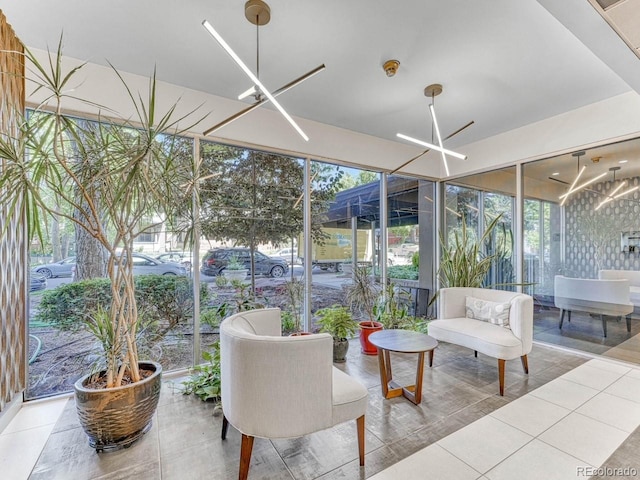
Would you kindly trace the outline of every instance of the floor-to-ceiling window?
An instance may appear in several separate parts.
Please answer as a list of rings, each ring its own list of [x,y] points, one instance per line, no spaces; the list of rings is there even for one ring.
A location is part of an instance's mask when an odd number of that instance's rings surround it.
[[[516,188],[515,167],[509,167],[503,169],[456,179],[445,186],[444,231],[443,239],[448,246],[454,244],[456,237],[462,241],[463,222],[468,241],[479,242],[488,226],[495,221],[495,225],[481,246],[480,250],[482,255],[489,255],[494,258],[482,285],[503,289],[514,290],[516,281],[516,258],[514,229],[515,213],[515,192]]]
[[[631,361],[640,362],[640,357],[637,353],[640,342],[636,337],[640,331],[637,319],[637,305],[630,321],[631,332],[627,331],[627,323],[612,315],[605,315],[607,330],[606,338],[600,316],[578,309],[572,312],[571,322],[565,321],[560,329],[559,312],[555,304],[554,278],[558,275],[573,278],[598,279],[603,270],[615,270],[624,278],[626,271],[640,270],[640,258],[635,247],[636,232],[640,231],[640,179],[640,140],[636,139],[570,153],[525,164],[523,168],[524,182],[524,219],[525,273],[531,272],[525,279],[533,283],[527,290],[535,298],[534,327],[534,339],[541,341]],[[630,300],[634,302],[634,286],[630,292]],[[581,292],[575,292],[575,297],[579,298]]]

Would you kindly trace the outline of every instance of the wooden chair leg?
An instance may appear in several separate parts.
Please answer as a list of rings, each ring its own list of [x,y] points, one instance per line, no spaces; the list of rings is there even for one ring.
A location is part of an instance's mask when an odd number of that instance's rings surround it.
[[[227,432],[229,423],[225,416],[223,414],[222,424],[221,439],[224,440],[226,439]]]
[[[365,417],[364,415],[356,419],[357,425],[357,430],[359,453],[359,465],[364,467],[365,457]]]
[[[626,321],[627,331],[630,332],[631,332],[631,314],[630,314],[626,316]]]
[[[602,324],[603,330],[603,334],[606,339],[607,336],[607,326],[605,318],[605,316],[601,314],[600,317]]]
[[[474,357],[477,358],[478,354],[477,350],[474,350]]]
[[[242,435],[241,449],[240,464],[238,480],[247,480],[248,476],[254,437],[243,434]]]
[[[522,357],[521,355],[521,360],[524,372],[527,374],[529,373],[528,364],[528,360],[527,355],[523,355]]]
[[[504,394],[504,389],[505,367],[505,360],[503,359],[498,359],[499,379],[499,383],[500,395],[503,396]]]
[[[563,308],[561,311],[561,314],[559,322],[559,329],[563,328],[562,327],[565,313],[565,311]]]

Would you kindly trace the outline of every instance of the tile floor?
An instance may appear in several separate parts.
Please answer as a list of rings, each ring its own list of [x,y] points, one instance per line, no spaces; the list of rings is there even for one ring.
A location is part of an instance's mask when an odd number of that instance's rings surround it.
[[[298,439],[272,441],[256,439],[249,479],[376,479],[419,478],[454,479],[552,479],[589,478],[587,467],[640,468],[640,370],[631,365],[604,359],[590,359],[573,353],[536,345],[529,358],[530,376],[523,375],[519,361],[507,362],[505,397],[499,397],[495,360],[455,346],[441,344],[436,351],[434,367],[425,369],[423,402],[417,407],[401,397],[385,400],[381,394],[376,357],[361,355],[354,343],[342,368],[368,386],[366,467],[358,468],[354,421]],[[166,378],[152,429],[130,449],[97,455],[89,446],[77,422],[73,397],[26,404],[0,436],[0,478],[9,480],[38,479],[85,480],[146,479],[237,479],[240,434],[231,428],[226,441],[220,441],[220,419],[212,405],[181,395],[174,382]],[[415,356],[393,355],[394,372],[398,378],[415,375]]]
[[[373,476],[371,480],[394,480],[400,478],[418,478],[426,472],[431,472],[434,478],[508,480],[590,478],[640,425],[640,369],[602,360],[591,360],[508,404]],[[630,478],[640,475],[640,458],[636,453],[636,462],[623,478]]]

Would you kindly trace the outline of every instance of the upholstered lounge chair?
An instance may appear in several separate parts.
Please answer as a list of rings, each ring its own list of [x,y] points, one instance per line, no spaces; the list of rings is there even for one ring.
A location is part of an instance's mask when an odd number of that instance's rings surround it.
[[[248,475],[254,437],[269,438],[282,438],[299,437],[356,418],[360,466],[364,465],[365,412],[367,405],[367,388],[332,365],[333,338],[328,334],[282,337],[280,311],[276,307],[242,312],[226,318],[220,326],[221,366],[221,381],[223,416],[222,440],[225,439],[229,423],[242,433],[239,479],[244,480]]]
[[[478,352],[498,359],[499,383],[500,395],[504,395],[504,381],[505,361],[520,357],[525,373],[529,373],[527,355],[532,350],[533,329],[533,299],[529,295],[505,291],[479,288],[453,287],[439,290],[438,305],[438,319],[430,322],[428,328],[429,335],[441,341],[460,345],[474,350],[477,357]],[[508,304],[508,316],[504,308],[505,316],[508,320],[508,326],[502,326],[475,318],[469,318],[467,314],[467,297],[487,302],[494,302],[501,305]]]
[[[573,278],[557,275],[554,280],[554,302],[556,307],[560,309],[559,329],[562,328],[565,312],[568,312],[568,321],[571,321],[571,311],[581,311],[599,315],[602,325],[604,337],[607,337],[607,325],[605,316],[627,317],[627,330],[631,332],[630,315],[634,311],[634,306],[630,300],[630,285],[629,280],[623,278],[611,279],[591,279]]]

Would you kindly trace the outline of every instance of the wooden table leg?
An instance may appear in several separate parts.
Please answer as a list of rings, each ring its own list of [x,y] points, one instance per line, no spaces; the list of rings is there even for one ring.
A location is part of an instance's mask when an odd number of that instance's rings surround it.
[[[403,396],[416,405],[421,403],[422,387],[422,382],[424,371],[424,364],[425,352],[418,352],[418,359],[415,385],[402,386],[393,381],[391,363],[389,351],[383,349],[378,346],[378,355],[381,383],[382,394],[386,399]],[[430,367],[432,364],[433,354],[433,350],[429,351]]]
[[[387,377],[387,368],[385,362],[385,351],[378,347],[377,350],[378,357],[381,382],[382,393],[385,398],[389,398],[388,395],[388,385],[389,381]]]

